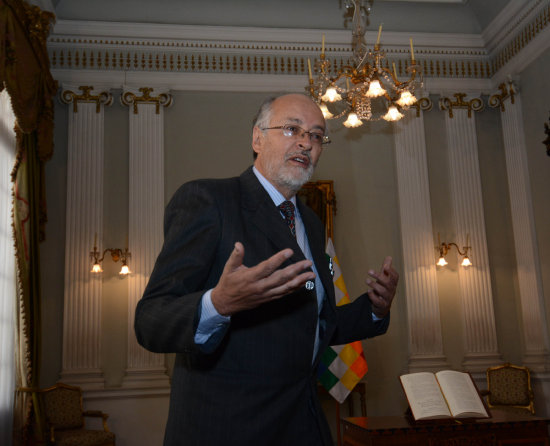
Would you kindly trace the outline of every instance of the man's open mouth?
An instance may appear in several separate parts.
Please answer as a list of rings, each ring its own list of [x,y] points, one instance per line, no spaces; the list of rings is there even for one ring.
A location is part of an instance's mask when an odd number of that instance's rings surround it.
[[[308,168],[310,164],[311,160],[310,159],[307,155],[292,155],[287,158],[287,159],[300,165],[305,168]]]

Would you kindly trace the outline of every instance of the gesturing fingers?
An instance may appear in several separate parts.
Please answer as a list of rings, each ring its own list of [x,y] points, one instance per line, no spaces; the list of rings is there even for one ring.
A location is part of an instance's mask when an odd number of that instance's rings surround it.
[[[277,270],[270,275],[265,277],[257,283],[258,287],[258,296],[270,299],[278,298],[295,291],[304,286],[307,281],[315,279],[315,274],[311,271],[304,271],[313,264],[308,260],[305,260],[290,265],[282,269]]]
[[[257,265],[248,269],[249,280],[254,281],[263,279],[270,276],[275,273],[278,269],[284,262],[286,260],[292,256],[293,252],[290,248],[280,251],[271,257],[261,262]]]
[[[373,311],[377,316],[384,317],[389,311],[391,304],[396,292],[399,275],[392,265],[392,258],[387,256],[384,261],[380,272],[377,272],[371,269],[368,273],[372,279],[367,279],[367,284],[372,288],[367,292],[373,305]]]
[[[305,260],[280,268],[284,261],[291,257],[294,252],[290,249],[284,249],[266,260],[253,267],[247,267],[243,265],[244,253],[244,248],[242,244],[237,242],[233,251],[225,264],[223,273],[218,283],[211,293],[212,302],[220,314],[230,315],[236,312],[256,307],[265,302],[285,295],[295,291],[304,285],[306,281],[314,279],[315,275],[312,271],[303,271],[312,266],[312,261]]]

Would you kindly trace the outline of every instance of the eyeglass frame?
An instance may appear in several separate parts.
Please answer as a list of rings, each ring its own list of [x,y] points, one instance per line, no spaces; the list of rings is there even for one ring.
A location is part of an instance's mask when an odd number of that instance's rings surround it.
[[[279,129],[283,130],[284,136],[289,137],[297,137],[302,138],[307,133],[309,137],[309,140],[313,145],[312,136],[321,134],[321,132],[316,132],[308,131],[296,124],[286,124],[284,125],[271,127],[261,128],[259,129],[263,131],[275,129]],[[330,144],[331,140],[329,136],[322,134],[322,140],[320,143],[320,147],[326,144]],[[293,135],[289,127],[295,127],[301,130],[301,135]],[[291,133],[286,135],[285,131]]]

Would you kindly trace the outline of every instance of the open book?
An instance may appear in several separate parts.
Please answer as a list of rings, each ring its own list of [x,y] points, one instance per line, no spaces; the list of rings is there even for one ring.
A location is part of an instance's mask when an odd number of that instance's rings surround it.
[[[424,372],[415,373],[399,376],[410,406],[411,411],[415,420],[427,420],[447,418],[488,418],[489,414],[476,386],[468,373],[449,370],[445,370],[436,373]]]

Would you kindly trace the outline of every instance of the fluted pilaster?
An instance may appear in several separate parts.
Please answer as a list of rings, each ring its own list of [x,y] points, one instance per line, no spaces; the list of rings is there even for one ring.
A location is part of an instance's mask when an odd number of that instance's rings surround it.
[[[524,345],[523,364],[535,371],[546,371],[550,370],[546,324],[543,300],[543,292],[538,257],[534,220],[529,182],[529,176],[524,135],[521,101],[520,95],[516,91],[513,105],[509,97],[505,102],[505,106],[501,112],[504,144],[506,160],[508,180],[518,277]]]
[[[65,90],[62,95],[64,103],[73,104],[69,107],[68,140],[65,268],[63,341],[63,352],[61,377],[63,381],[79,385],[86,389],[104,387],[104,380],[100,362],[101,317],[101,276],[90,274],[91,263],[88,255],[97,233],[97,241],[102,241],[103,205],[104,116],[104,105],[111,103],[110,94],[103,92],[98,95],[93,95],[93,87],[81,87],[83,94],[79,95],[72,90]]]
[[[163,243],[164,169],[163,106],[170,104],[171,96],[164,94],[151,96],[152,89],[141,88],[141,95],[128,91],[123,94],[122,102],[129,106],[129,140],[130,144],[129,165],[129,243],[132,253],[132,274],[129,278],[128,329],[128,350],[126,376],[122,382],[125,387],[147,387],[170,386],[166,372],[164,355],[151,353],[140,346],[137,342],[134,330],[135,307],[142,296],[156,259]]]
[[[473,266],[467,268],[459,267],[458,274],[462,309],[465,356],[462,363],[470,372],[482,371],[499,360],[491,284],[480,177],[475,120],[471,113],[471,109],[456,108],[452,111],[453,117],[446,115],[447,140],[449,153],[451,200],[455,225],[456,243],[461,246],[466,245],[468,235],[472,249],[470,255]]]
[[[396,161],[404,264],[404,275],[406,294],[409,337],[409,371],[438,370],[448,366],[443,349],[436,269],[434,261],[433,236],[423,114],[415,118],[410,111],[405,118],[395,124]]]

